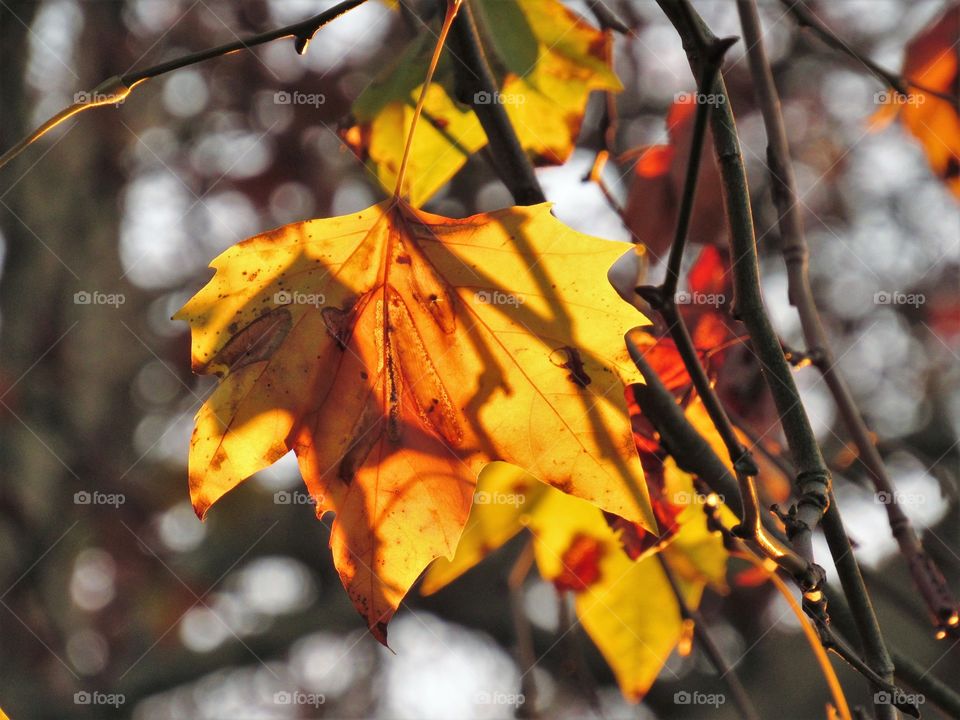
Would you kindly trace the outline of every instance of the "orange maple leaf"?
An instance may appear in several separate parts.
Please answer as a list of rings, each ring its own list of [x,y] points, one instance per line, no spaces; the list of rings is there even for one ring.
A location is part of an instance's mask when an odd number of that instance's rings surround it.
[[[638,378],[621,342],[624,331],[637,321],[637,311],[623,302],[605,280],[606,269],[629,247],[574,232],[550,215],[549,205],[513,208],[463,219],[450,219],[416,210],[401,200],[390,200],[352,215],[297,223],[241,242],[214,260],[215,277],[175,316],[192,324],[194,371],[221,375],[222,381],[197,415],[190,453],[190,494],[199,515],[240,482],[293,449],[319,516],[331,510],[338,514],[330,535],[334,561],[351,599],[377,637],[385,642],[386,624],[421,571],[437,556],[452,556],[469,513],[478,473],[487,462],[505,460],[523,467],[543,481],[655,532],[656,524],[633,444],[622,385]]]
[[[679,210],[685,172],[692,144],[696,105],[692,94],[670,106],[666,120],[669,144],[651,146],[626,153],[625,156],[637,156],[624,212],[627,225],[635,240],[649,249],[657,258],[666,256],[673,241]],[[712,151],[707,151],[702,154],[698,187],[688,236],[691,241],[708,244],[721,242],[725,236],[726,224],[719,172]],[[710,147],[709,128],[706,146]]]
[[[960,55],[956,46],[960,35],[960,4],[954,3],[935,21],[913,38],[907,46],[902,73],[909,86],[910,93],[906,98],[893,91],[878,93],[878,100],[886,104],[873,118],[880,125],[897,115],[905,127],[920,141],[932,169],[948,186],[953,194],[960,200],[960,111],[956,102],[960,94]],[[950,98],[941,97],[929,91],[941,92]]]

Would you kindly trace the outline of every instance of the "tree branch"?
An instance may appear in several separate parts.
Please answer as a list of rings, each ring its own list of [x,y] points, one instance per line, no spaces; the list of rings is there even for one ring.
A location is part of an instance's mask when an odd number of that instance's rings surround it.
[[[872,605],[830,490],[831,479],[802,402],[791,371],[765,308],[760,289],[759,268],[748,185],[733,114],[722,77],[718,77],[711,91],[718,101],[712,114],[712,131],[725,190],[725,201],[730,229],[735,293],[735,314],[746,326],[778,411],[798,474],[795,482],[799,498],[790,515],[788,530],[795,548],[802,557],[812,562],[812,533],[822,519],[825,535],[864,644],[869,665],[882,678],[892,681],[893,667],[886,649]],[[660,6],[679,32],[692,69],[697,75],[702,67],[707,40],[713,36],[686,0],[657,0]],[[890,705],[880,705],[876,708],[882,720],[896,716]]]
[[[909,95],[909,88],[913,87],[924,92],[956,104],[958,100],[957,96],[932,89],[908,79],[881,66],[857,51],[830,29],[813,11],[808,8],[803,0],[780,0],[781,4],[792,14],[801,28],[808,28],[828,46],[855,60],[864,68],[886,85],[892,88],[903,97]]]
[[[907,562],[909,570],[935,622],[942,631],[956,631],[958,622],[957,604],[940,570],[926,553],[909,520],[897,501],[897,492],[846,383],[836,367],[836,360],[818,311],[809,279],[808,249],[803,228],[799,198],[779,97],[764,46],[759,15],[754,0],[738,0],[737,6],[744,32],[753,85],[762,114],[768,140],[768,163],[774,202],[778,211],[781,247],[788,273],[788,294],[792,305],[797,309],[809,356],[822,375],[836,403],[841,416],[857,447],[862,461],[872,479],[879,498],[886,497],[885,507],[892,532]]]
[[[634,393],[643,414],[655,427],[665,448],[681,469],[702,479],[719,495],[738,518],[745,518],[746,512],[739,491],[739,485],[707,442],[686,418],[678,404],[628,335],[626,344],[632,360],[645,379],[645,384],[636,386]],[[820,588],[824,578],[823,569],[805,560],[782,542],[771,518],[765,514],[758,516],[758,522],[765,525],[760,532],[743,537],[747,544],[760,555],[774,561],[793,577],[804,593]]]
[[[74,103],[52,117],[0,157],[0,169],[28,147],[67,119],[92,108],[119,104],[127,98],[136,86],[150,79],[178,69],[287,37],[295,38],[295,50],[302,55],[315,33],[323,26],[367,0],[345,0],[325,11],[302,21],[209,49],[192,53],[142,70],[111,77],[96,86],[92,91],[76,93]]]
[[[537,178],[532,164],[524,151],[503,104],[497,101],[500,91],[485,54],[470,0],[466,0],[451,33],[452,46],[457,56],[454,61],[457,97],[473,109],[487,137],[495,171],[511,193],[517,205],[531,205],[545,202],[546,198]]]

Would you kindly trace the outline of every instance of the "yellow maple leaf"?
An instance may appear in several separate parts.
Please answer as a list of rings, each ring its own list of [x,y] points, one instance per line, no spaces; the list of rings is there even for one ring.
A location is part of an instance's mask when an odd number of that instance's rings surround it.
[[[527,526],[531,529],[538,568],[542,577],[574,592],[577,618],[610,665],[625,697],[635,703],[645,694],[685,632],[677,600],[657,558],[649,555],[633,561],[624,553],[620,538],[596,506],[538,483],[521,469],[499,461],[486,466],[480,476],[475,505],[453,560],[439,559],[429,567],[420,591],[428,594],[438,591]],[[691,478],[667,459],[667,490],[672,498],[689,498],[677,533],[662,551],[673,569],[687,603],[696,608],[707,584],[724,589],[727,554],[719,536],[707,530],[703,509],[695,504]]]
[[[516,208],[455,220],[418,211],[393,199],[352,215],[297,223],[241,242],[214,260],[215,276],[175,317],[191,323],[193,370],[223,378],[198,413],[190,451],[190,492],[199,515],[240,482],[293,449],[318,513],[337,512],[330,539],[334,561],[349,595],[378,638],[385,642],[386,624],[412,583],[433,558],[452,555],[469,512],[478,472],[493,459],[513,462],[547,483],[651,529],[656,527],[631,434],[621,385],[639,378],[623,347],[622,335],[638,319],[635,309],[622,302],[605,278],[607,269],[628,247],[575,232],[550,215],[549,205]]]
[[[479,22],[492,46],[486,49],[500,75],[501,93],[477,100],[503,104],[523,147],[538,164],[558,164],[568,159],[576,140],[591,90],[619,91],[621,86],[609,63],[609,38],[555,0],[483,0],[475,5]],[[375,174],[387,190],[395,187],[403,146],[397,139],[407,136],[431,48],[431,36],[420,36],[401,56],[393,68],[358,98],[353,109],[358,125],[345,133],[346,141],[360,154],[368,158]],[[438,71],[438,83],[429,89],[423,108],[425,122],[419,126],[417,144],[409,160],[410,171],[401,190],[414,206],[421,206],[457,173],[471,155],[485,146],[487,139],[474,112],[454,100],[453,64],[460,61],[447,58]]]

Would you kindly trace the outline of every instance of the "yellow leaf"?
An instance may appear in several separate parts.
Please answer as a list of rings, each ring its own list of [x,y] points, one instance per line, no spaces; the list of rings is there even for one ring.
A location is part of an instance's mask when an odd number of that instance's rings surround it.
[[[486,465],[479,478],[476,502],[453,560],[439,559],[429,567],[421,591],[432,594],[476,564],[526,526],[533,532],[538,569],[544,578],[575,592],[577,617],[614,672],[626,698],[638,702],[656,678],[669,655],[685,635],[678,603],[656,557],[648,556],[632,562],[622,550],[620,540],[597,507],[543,485],[521,469],[502,462]],[[671,459],[666,460],[666,486],[670,496],[685,501],[679,531],[663,551],[691,607],[698,606],[705,585],[724,590],[727,555],[720,537],[708,531],[703,511],[695,499],[691,477],[679,470]]]
[[[627,247],[574,232],[553,217],[546,204],[454,220],[418,211],[392,200],[352,215],[293,224],[242,242],[214,260],[215,277],[175,316],[191,323],[193,370],[223,378],[197,415],[190,453],[190,491],[198,515],[247,477],[294,449],[318,514],[337,512],[330,539],[335,563],[349,595],[378,638],[385,642],[385,626],[410,586],[433,558],[452,555],[467,518],[479,470],[494,459],[513,462],[547,483],[651,529],[656,527],[633,442],[621,384],[639,380],[621,338],[638,316],[605,281],[606,270]]]
[[[568,159],[580,129],[589,94],[593,90],[617,91],[622,88],[608,61],[609,39],[556,0],[483,0],[476,4],[478,21],[493,45],[486,49],[500,75],[501,92],[496,96],[480,98],[480,102],[502,102],[525,150],[540,164],[558,164]],[[358,125],[343,134],[347,143],[369,160],[377,177],[387,190],[393,190],[405,139],[430,53],[432,35],[425,33],[411,44],[388,73],[359,96],[353,109]],[[414,206],[421,206],[460,170],[470,156],[485,146],[487,139],[473,111],[454,101],[453,63],[460,61],[446,57],[437,72],[437,83],[429,88],[424,107],[424,123],[419,124],[403,192]]]
[[[430,595],[450,583],[508,541],[522,529],[526,517],[546,497],[554,492],[547,486],[538,482],[521,468],[502,462],[494,462],[485,466],[479,475],[473,508],[452,558],[438,558],[428,569],[420,588],[421,594]]]
[[[531,520],[538,566],[545,579],[553,580],[573,574],[585,586],[574,595],[577,617],[610,666],[625,697],[632,702],[638,702],[653,683],[670,654],[685,634],[678,603],[656,556],[649,556],[634,562],[627,557],[602,514],[596,507],[560,493],[550,493],[551,507],[544,501]],[[708,532],[702,509],[690,506],[674,540],[661,551],[674,570],[687,604],[697,607],[707,582],[723,587],[727,554],[719,537]],[[585,537],[595,543],[596,568],[578,567],[571,562],[569,552],[582,544]],[[678,479],[678,485],[693,490],[690,478],[674,468],[667,469],[667,475]]]

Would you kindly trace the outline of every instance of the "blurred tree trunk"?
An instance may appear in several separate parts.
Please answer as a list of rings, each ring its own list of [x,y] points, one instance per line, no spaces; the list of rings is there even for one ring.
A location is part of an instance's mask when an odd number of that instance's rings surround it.
[[[0,631],[5,651],[0,658],[2,677],[22,676],[24,667],[43,668],[45,675],[28,683],[5,683],[4,707],[15,717],[37,717],[42,705],[59,718],[68,702],[71,716],[84,709],[72,704],[73,691],[86,685],[72,671],[65,646],[71,633],[89,624],[89,618],[72,604],[68,590],[73,557],[80,547],[97,544],[98,525],[113,508],[74,505],[75,491],[123,492],[122,474],[133,463],[131,438],[137,417],[130,393],[131,380],[148,352],[123,324],[137,333],[145,298],[122,281],[117,239],[119,196],[123,181],[119,160],[129,138],[116,112],[96,110],[66,124],[57,136],[42,140],[0,173],[0,219],[6,250],[0,289],[0,396],[0,445],[4,534],[10,537],[0,569],[4,591],[29,572],[3,599],[6,609],[0,609]],[[6,149],[28,132],[33,92],[24,81],[30,34],[24,29],[38,13],[38,2],[9,2],[0,23],[1,108],[0,144]],[[84,26],[74,58],[60,58],[81,77],[79,89],[91,87],[130,62],[117,39],[122,38],[121,3],[84,4]],[[124,293],[127,301],[118,307],[74,304],[74,294],[84,292]],[[106,690],[93,678],[90,686]],[[39,687],[48,688],[43,702]]]

